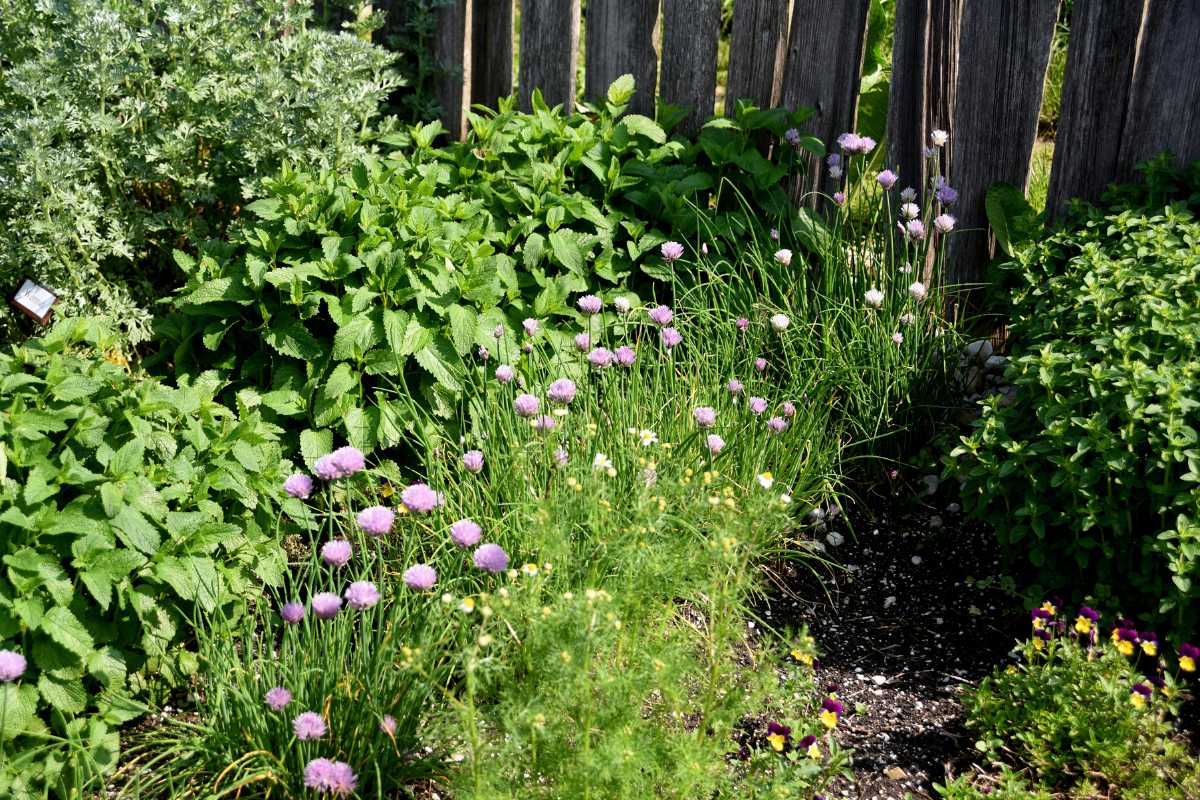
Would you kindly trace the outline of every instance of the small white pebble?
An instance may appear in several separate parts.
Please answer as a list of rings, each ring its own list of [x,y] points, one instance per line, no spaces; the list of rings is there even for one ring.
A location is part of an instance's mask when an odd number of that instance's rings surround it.
[[[910,561],[915,565],[920,565],[922,562],[922,557],[918,555],[913,555]]]
[[[884,609],[889,608],[895,605],[897,598],[894,596],[888,596],[884,601]]]

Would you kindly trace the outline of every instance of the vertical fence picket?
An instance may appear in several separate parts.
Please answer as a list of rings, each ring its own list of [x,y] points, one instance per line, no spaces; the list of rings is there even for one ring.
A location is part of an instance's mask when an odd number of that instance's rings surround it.
[[[462,139],[466,133],[466,113],[469,102],[469,87],[471,83],[471,52],[467,34],[471,27],[471,0],[454,0],[452,4],[436,9],[437,26],[434,41],[434,59],[439,68],[439,74],[436,80],[436,92],[442,111],[443,123],[453,138]]]
[[[633,74],[637,88],[630,105],[630,111],[650,116],[654,114],[658,66],[658,57],[652,41],[655,24],[658,16],[658,0],[589,0],[587,8],[587,21],[585,79],[585,96],[591,99],[603,99],[609,85],[617,78],[626,73]]]
[[[484,105],[494,108],[500,98],[507,97],[512,93],[513,43],[513,0],[475,0],[472,15],[472,68],[471,103]]]
[[[746,99],[761,107],[778,105],[785,56],[787,48],[788,0],[738,0],[734,2],[727,87],[725,102],[725,116],[732,116],[738,100]]]
[[[998,180],[1024,187],[1027,181],[1030,157],[1036,134],[1044,80],[1059,0],[1009,0],[999,3],[973,1],[964,3],[960,25],[958,69],[954,108],[953,151],[950,171],[959,199],[951,211],[958,219],[958,230],[947,240],[948,281],[953,284],[980,283],[989,255],[985,201],[987,188]]]
[[[546,103],[551,106],[562,104],[569,111],[574,105],[579,38],[580,0],[521,0],[521,23],[518,89],[521,109],[530,110],[533,91],[539,88]]]
[[[1200,82],[1196,75],[1196,62],[1200,47],[1200,5],[1194,0],[1147,0],[1137,56],[1130,89],[1129,110],[1123,133],[1116,179],[1128,179],[1135,175],[1135,164],[1168,150],[1177,163],[1184,163],[1200,158]]]
[[[831,148],[836,136],[853,128],[856,116],[870,0],[795,0],[781,92],[781,104],[791,109],[806,105],[816,111],[806,129]],[[825,162],[813,158],[808,186],[813,189],[824,185]]]
[[[663,0],[662,64],[659,94],[664,102],[689,109],[689,115],[679,124],[679,130],[686,135],[694,134],[713,113],[715,100],[717,53],[720,28],[721,0]]]

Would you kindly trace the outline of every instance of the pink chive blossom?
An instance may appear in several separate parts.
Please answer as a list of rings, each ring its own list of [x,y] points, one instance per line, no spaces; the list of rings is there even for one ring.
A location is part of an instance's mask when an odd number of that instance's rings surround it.
[[[682,336],[674,327],[665,327],[660,332],[660,337],[663,344],[669,349],[673,348],[682,342]]]
[[[338,567],[345,566],[349,561],[352,555],[352,547],[349,541],[336,539],[327,542],[322,546],[321,553],[322,560],[328,565]]]
[[[26,658],[20,653],[10,650],[0,650],[0,682],[7,683],[14,682],[23,676],[27,668]]]
[[[840,207],[845,205],[846,199],[845,193],[841,191],[838,191],[833,194],[833,200],[835,204]]]
[[[767,359],[760,357],[755,359],[754,364],[755,369],[759,372],[765,371],[767,367]]]
[[[482,536],[482,530],[480,525],[470,518],[464,518],[452,524],[450,530],[451,539],[456,546],[463,548],[471,547],[478,543]]]
[[[701,252],[703,256],[707,256],[709,254],[709,250],[708,246],[706,242],[701,244]]]
[[[837,142],[844,152],[850,155],[859,154],[866,154],[872,151],[876,145],[876,141],[870,137],[862,136],[852,132],[848,132],[842,134],[837,137]]]
[[[264,698],[266,705],[275,711],[281,711],[292,701],[292,693],[285,688],[280,686],[276,686],[266,692]]]
[[[419,482],[406,487],[401,494],[401,502],[409,511],[417,513],[426,513],[441,505],[439,495],[430,488],[427,484]]]
[[[525,318],[522,323],[523,330],[528,337],[534,337],[540,328],[540,323],[538,320],[531,318]]]
[[[611,366],[613,362],[613,355],[611,351],[603,347],[597,347],[590,351],[587,356],[588,361],[594,368],[606,368]]]
[[[357,779],[351,767],[347,763],[340,761],[334,761],[324,758],[314,758],[307,763],[304,769],[304,780],[306,788],[312,789],[321,794],[329,794],[340,797],[347,797],[354,793],[357,786]]]
[[[885,298],[883,292],[874,287],[873,287],[864,293],[864,299],[867,304],[872,307],[877,308],[881,307]]]
[[[288,476],[283,485],[284,491],[290,496],[301,499],[307,499],[311,494],[315,484],[310,476],[299,473]]]
[[[836,181],[841,179],[843,175],[843,168],[840,166],[833,166],[828,169],[829,178]],[[837,194],[841,194],[844,201],[844,194],[840,192],[834,194],[836,199]],[[840,206],[841,201],[837,202]]]
[[[913,219],[903,224],[897,223],[900,230],[907,241],[919,241],[924,239],[926,234],[925,228],[923,222],[918,219]]]
[[[907,220],[917,219],[920,215],[921,211],[919,206],[911,202],[905,202],[900,209],[901,215]]]
[[[558,426],[553,416],[543,414],[534,417],[531,421],[531,425],[537,432],[548,432],[553,430]]]
[[[350,607],[359,610],[369,609],[378,603],[382,596],[375,585],[368,581],[357,581],[351,583],[344,593],[345,600]]]
[[[941,214],[934,218],[933,223],[936,230],[940,233],[945,234],[950,232],[955,226],[956,222],[956,218],[949,214]]]
[[[472,473],[478,473],[482,471],[484,464],[484,454],[479,450],[470,450],[463,454],[462,461],[463,465],[466,470]]]
[[[877,183],[885,190],[889,190],[894,186],[898,179],[898,176],[892,170],[884,170],[877,174],[876,179]]]
[[[515,372],[513,366],[506,364],[501,364],[496,369],[494,373],[495,378],[500,384],[509,384],[515,377]]]
[[[683,245],[677,242],[672,241],[668,241],[661,246],[661,256],[669,263],[674,262],[683,256],[684,252]]]
[[[494,339],[498,340],[503,338],[504,332],[504,326],[501,324],[497,324],[493,330],[492,334]]]
[[[329,592],[322,592],[313,596],[311,603],[312,609],[315,616],[320,619],[326,620],[334,618],[340,610],[342,605],[342,599],[336,594]]]
[[[743,383],[735,378],[732,378],[727,382],[726,387],[729,393],[735,396],[740,395],[744,392],[744,387]]]
[[[603,306],[601,299],[595,295],[589,294],[581,297],[576,301],[576,305],[580,312],[586,315],[594,315],[600,312]]]
[[[903,325],[912,325],[915,321],[915,316],[911,313],[902,314],[899,320]]]
[[[476,549],[473,556],[474,565],[479,569],[493,573],[503,572],[507,568],[510,558],[500,545],[493,543],[486,543]]]
[[[576,398],[577,388],[573,381],[567,378],[561,378],[552,382],[547,389],[547,397],[551,402],[562,405],[570,404]]]
[[[748,404],[749,410],[755,415],[761,415],[767,408],[767,401],[763,398],[755,396],[749,397]]]
[[[779,238],[779,230],[776,228],[771,228],[769,234],[772,241],[778,242]]]
[[[781,249],[775,252],[774,257],[777,262],[783,266],[790,266],[793,254],[791,250],[787,249]]]
[[[516,414],[521,417],[531,417],[539,412],[540,403],[537,397],[527,393],[523,393],[515,398],[513,406]]]
[[[295,717],[292,724],[293,730],[297,738],[302,741],[317,739],[325,735],[327,729],[323,718],[315,712],[306,711]]]
[[[574,340],[574,345],[577,351],[582,352],[587,352],[590,348],[590,335],[586,332],[582,332],[575,335]]]
[[[632,366],[636,360],[636,353],[631,347],[625,346],[621,346],[616,349],[613,354],[615,360],[618,365],[627,368]]]
[[[314,465],[314,473],[323,480],[332,480],[350,476],[365,468],[365,460],[361,451],[356,448],[347,446],[338,449],[329,454],[318,458]]]
[[[402,579],[409,588],[419,591],[429,591],[435,585],[437,578],[436,572],[433,567],[420,563],[409,567],[403,574]]]
[[[735,324],[740,332],[745,332],[749,326],[749,322],[748,318],[743,317],[736,319]]]
[[[898,346],[902,344],[904,340],[902,333],[898,332],[894,332],[891,338],[894,344]]]
[[[903,189],[900,193],[900,198],[903,203],[913,203],[917,196],[916,189],[910,186]]]
[[[553,454],[553,457],[557,465],[561,467],[567,465],[569,458],[569,453],[564,447],[558,447]]]
[[[789,423],[783,418],[778,416],[775,416],[768,419],[767,426],[772,433],[780,433],[786,429]]]
[[[380,722],[379,727],[380,731],[384,733],[390,737],[394,738],[398,727],[396,719],[391,715],[384,715]]]
[[[295,602],[289,602],[282,606],[280,612],[281,619],[287,624],[292,625],[296,624],[303,620],[305,614],[305,610],[302,604]]]
[[[712,455],[717,455],[725,446],[725,441],[718,434],[709,434],[706,438],[706,446]]]
[[[913,299],[918,303],[923,301],[927,295],[927,288],[921,281],[917,281],[908,286],[908,292]]]
[[[614,308],[618,313],[623,315],[629,313],[632,307],[631,302],[628,297],[622,295],[617,297],[613,301]]]
[[[781,409],[784,417],[789,419],[795,416],[796,410],[794,403],[790,401],[786,401],[782,403]]]
[[[391,509],[381,506],[373,506],[361,511],[357,516],[357,521],[360,527],[371,536],[383,536],[390,532],[396,514]]]
[[[790,324],[790,319],[787,315],[779,313],[770,317],[769,321],[773,330],[780,333],[787,329]]]
[[[656,324],[661,327],[669,326],[673,320],[673,312],[670,307],[663,305],[658,305],[647,310],[648,317]]]
[[[529,342],[524,342],[521,347],[522,353],[529,354],[533,352],[533,345]]]
[[[716,411],[712,407],[704,406],[694,408],[692,414],[697,425],[701,428],[708,428],[714,426],[716,419]]]

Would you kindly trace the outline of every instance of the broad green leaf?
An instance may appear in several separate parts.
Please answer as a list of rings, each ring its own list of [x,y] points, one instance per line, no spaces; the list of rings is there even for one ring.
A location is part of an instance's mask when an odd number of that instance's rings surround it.
[[[152,555],[159,549],[161,538],[154,525],[145,518],[142,513],[130,505],[123,505],[117,512],[111,522],[113,528],[121,542],[127,546],[148,555]]]
[[[87,703],[87,693],[81,681],[77,679],[71,680],[57,678],[44,672],[39,675],[37,684],[38,690],[42,697],[50,706],[67,715],[75,715],[83,712]]]
[[[307,468],[312,470],[317,459],[333,451],[333,432],[327,429],[319,430],[308,430],[302,431],[299,438],[302,457]]]
[[[305,361],[314,361],[319,359],[324,351],[319,341],[313,337],[301,321],[287,317],[277,317],[270,325],[263,338],[272,347],[281,354]]]
[[[636,89],[635,81],[632,75],[627,73],[622,75],[612,82],[608,88],[606,93],[607,101],[615,106],[621,106],[627,104],[632,97]]]
[[[474,310],[455,304],[449,307],[448,313],[451,331],[451,336],[455,350],[460,356],[464,356],[470,351],[475,338],[478,327],[478,318]]]
[[[622,118],[619,124],[624,126],[630,133],[644,136],[657,144],[663,144],[666,140],[666,133],[659,125],[650,118],[637,114],[631,114]]]
[[[54,606],[44,614],[40,624],[40,630],[58,644],[81,658],[88,658],[95,646],[91,635],[73,612],[64,606]]]
[[[347,360],[360,357],[381,341],[380,333],[371,315],[359,313],[350,316],[346,322],[339,327],[334,337],[332,356],[335,360]]]
[[[461,359],[451,343],[444,336],[438,335],[427,345],[415,355],[416,361],[443,386],[455,392],[462,391],[461,376],[464,369]]]
[[[0,707],[4,708],[4,714],[0,716],[0,739],[10,740],[27,730],[36,713],[38,702],[38,691],[34,686],[27,683],[19,685],[15,683],[0,683]]]
[[[58,400],[64,402],[72,402],[93,396],[100,390],[103,384],[99,381],[83,375],[75,374],[69,376],[51,388],[51,394]]]

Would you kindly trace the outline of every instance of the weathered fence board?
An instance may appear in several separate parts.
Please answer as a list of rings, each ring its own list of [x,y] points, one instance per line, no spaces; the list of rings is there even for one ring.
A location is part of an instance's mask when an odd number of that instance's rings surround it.
[[[579,40],[580,0],[521,0],[521,24],[518,85],[520,108],[530,111],[533,91],[539,88],[546,103],[551,106],[562,104],[569,111],[575,102],[576,74]]]
[[[989,256],[985,199],[988,186],[1001,180],[1024,188],[1027,180],[1030,156],[1035,139],[1050,45],[1057,14],[1058,0],[1008,0],[1004,2],[965,2],[960,23],[958,70],[954,109],[954,147],[950,171],[959,199],[951,211],[958,219],[958,231],[948,239],[947,280],[952,284],[979,283]]]
[[[1122,143],[1116,179],[1132,178],[1136,164],[1167,149],[1179,163],[1200,158],[1200,78],[1197,74],[1197,60],[1200,55],[1200,3],[1195,0],[1147,0],[1139,47],[1130,90],[1129,112],[1122,136]]]
[[[830,145],[840,133],[853,129],[855,124],[870,0],[845,0],[831,4],[825,0],[795,0],[781,92],[781,104],[793,110],[802,105],[812,108],[816,111],[806,130]],[[808,187],[823,187],[828,193],[835,190],[825,184],[825,162],[821,159],[812,159]]]
[[[892,73],[889,90],[887,165],[899,174],[897,192],[908,186],[921,190],[929,185],[930,174],[929,163],[923,154],[933,130],[953,131],[953,111],[962,0],[897,0],[894,32]],[[950,142],[937,152],[940,174],[948,176],[955,139],[951,137]]]
[[[471,53],[472,66],[471,102],[495,108],[499,98],[506,97],[512,93],[513,35],[513,0],[474,0]]]
[[[663,0],[662,66],[659,93],[662,101],[689,109],[689,115],[680,123],[679,130],[685,134],[694,134],[712,114],[715,102],[717,53],[720,30],[721,0]]]
[[[468,36],[471,26],[472,0],[455,0],[451,4],[436,9],[437,31],[434,40],[434,58],[440,70],[436,82],[436,92],[442,111],[443,123],[454,139],[462,139],[467,131],[466,114],[469,104],[469,89],[471,82],[471,54]]]
[[[625,73],[633,74],[637,89],[629,107],[632,112],[650,116],[654,115],[658,67],[658,56],[652,40],[658,13],[658,0],[590,0],[587,6],[585,84],[585,96],[592,99],[603,99],[609,84]]]
[[[788,0],[738,0],[734,2],[727,87],[725,101],[725,116],[732,116],[738,100],[747,99],[761,107],[776,106],[779,101],[784,59],[786,54]]]

